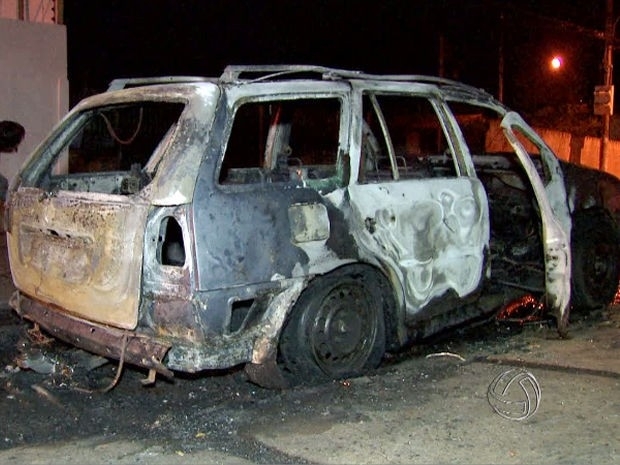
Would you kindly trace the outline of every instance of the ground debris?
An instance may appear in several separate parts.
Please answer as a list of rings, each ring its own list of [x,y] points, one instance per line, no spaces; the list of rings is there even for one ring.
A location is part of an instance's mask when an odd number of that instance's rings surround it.
[[[59,365],[58,361],[39,351],[33,352],[23,352],[18,355],[15,360],[17,366],[22,369],[29,369],[41,374],[53,374],[59,371],[58,367]]]
[[[37,384],[33,384],[31,387],[35,392],[53,404],[59,407],[62,407],[62,405],[57,398],[48,391],[48,390]]]
[[[441,357],[449,357],[458,359],[460,361],[465,362],[466,360],[465,358],[455,353],[449,352],[438,352],[434,353],[426,354],[425,358],[427,359]]]
[[[48,338],[40,333],[39,329],[35,327],[25,332],[17,343],[17,352],[0,376],[4,378],[12,378],[18,373],[27,371],[46,376],[44,383],[64,387],[72,387],[77,390],[75,386],[82,384],[84,375],[89,379],[91,372],[110,362],[107,358],[73,347],[69,347]],[[32,388],[40,393],[38,388]]]

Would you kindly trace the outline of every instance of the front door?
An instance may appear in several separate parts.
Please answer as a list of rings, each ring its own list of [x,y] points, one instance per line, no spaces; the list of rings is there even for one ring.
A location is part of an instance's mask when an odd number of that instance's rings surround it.
[[[492,104],[482,105],[454,98],[448,102],[450,112],[458,123],[458,128],[465,141],[475,165],[484,171],[489,167],[501,185],[516,194],[509,203],[520,196],[526,197],[522,212],[516,212],[515,218],[505,218],[509,224],[503,224],[498,218],[492,230],[500,235],[509,234],[509,242],[518,245],[518,241],[527,241],[527,237],[522,237],[523,229],[518,223],[523,213],[534,207],[526,221],[536,228],[527,235],[541,237],[541,257],[519,258],[517,262],[523,260],[544,263],[544,304],[557,317],[559,330],[563,331],[567,325],[570,296],[571,262],[569,242],[571,227],[571,220],[562,170],[557,158],[541,138],[523,120],[519,115]],[[502,203],[508,199],[501,196],[494,198],[494,203]],[[489,195],[493,194],[495,188],[488,185]],[[503,171],[510,176],[496,176]],[[527,268],[534,270],[530,263]],[[510,260],[516,257],[503,257]],[[512,221],[516,227],[509,226]]]
[[[511,112],[502,119],[501,126],[524,169],[531,184],[540,214],[544,250],[545,270],[546,306],[557,316],[558,328],[561,333],[565,332],[568,322],[571,285],[571,266],[570,243],[571,220],[563,175],[557,159],[540,137],[526,124],[518,114]],[[540,156],[541,165],[540,174],[529,154],[526,146],[534,147]]]

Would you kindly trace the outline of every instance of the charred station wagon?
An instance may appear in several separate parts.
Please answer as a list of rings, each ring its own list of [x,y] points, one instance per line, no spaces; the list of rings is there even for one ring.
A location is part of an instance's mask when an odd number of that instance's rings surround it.
[[[113,81],[107,92],[85,99],[72,109],[35,151],[13,182],[5,219],[11,269],[17,291],[11,302],[16,311],[54,336],[89,351],[149,369],[149,377],[244,365],[251,380],[266,387],[353,376],[377,365],[386,351],[394,351],[439,331],[497,311],[503,304],[526,295],[535,296],[565,332],[570,308],[593,308],[612,301],[619,279],[620,182],[613,176],[560,161],[522,118],[482,91],[453,81],[416,75],[374,75],[314,66],[230,66],[219,78],[173,77]]]

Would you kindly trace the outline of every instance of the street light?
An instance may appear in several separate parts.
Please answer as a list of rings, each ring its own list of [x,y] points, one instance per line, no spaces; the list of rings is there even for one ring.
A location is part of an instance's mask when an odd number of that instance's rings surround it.
[[[549,63],[552,71],[558,71],[562,68],[564,63],[563,61],[563,57],[559,55],[554,55],[551,59]]]

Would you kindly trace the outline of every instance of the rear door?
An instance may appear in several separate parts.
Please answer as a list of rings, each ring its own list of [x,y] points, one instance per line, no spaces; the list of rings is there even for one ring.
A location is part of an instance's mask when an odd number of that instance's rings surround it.
[[[415,314],[434,298],[449,292],[463,297],[477,290],[483,276],[485,252],[489,239],[489,219],[486,195],[479,179],[463,175],[466,171],[460,150],[451,137],[440,106],[432,95],[432,88],[424,85],[403,88],[391,83],[389,90],[358,87],[358,101],[361,107],[352,145],[359,147],[359,170],[356,182],[348,187],[360,241],[368,252],[389,266],[400,277],[409,315]]]
[[[74,110],[39,148],[21,172],[11,193],[7,235],[11,268],[15,284],[20,291],[34,298],[58,307],[62,310],[86,319],[125,328],[133,328],[137,324],[140,289],[144,227],[149,209],[149,188],[184,104],[142,101],[126,102],[119,101],[115,104]]]
[[[284,278],[328,271],[343,262],[334,252],[340,245],[343,222],[332,220],[338,213],[325,197],[342,189],[344,154],[347,150],[349,115],[349,88],[341,83],[301,80],[290,82],[251,83],[226,89],[226,102],[218,107],[216,124],[222,124],[222,130],[214,131],[201,169],[203,174],[198,177],[192,216],[193,232],[196,242],[199,289],[204,290],[224,289],[268,283],[274,286]]]

